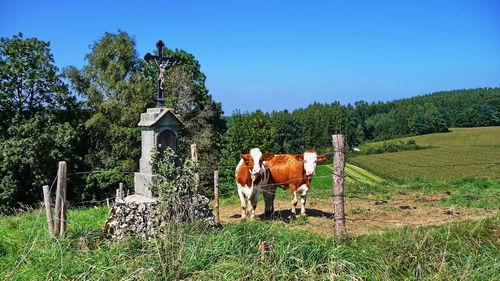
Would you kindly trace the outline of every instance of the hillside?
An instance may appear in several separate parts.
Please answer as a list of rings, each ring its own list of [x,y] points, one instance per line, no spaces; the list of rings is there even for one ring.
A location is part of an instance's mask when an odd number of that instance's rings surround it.
[[[349,159],[351,163],[364,168],[378,175],[388,179],[417,178],[440,179],[444,180],[451,179],[471,178],[498,179],[500,175],[500,127],[479,127],[475,128],[453,128],[447,133],[440,133],[397,139],[391,141],[406,141],[413,138],[418,145],[433,146],[429,149],[357,156]],[[364,144],[365,147],[381,146],[382,142]]]

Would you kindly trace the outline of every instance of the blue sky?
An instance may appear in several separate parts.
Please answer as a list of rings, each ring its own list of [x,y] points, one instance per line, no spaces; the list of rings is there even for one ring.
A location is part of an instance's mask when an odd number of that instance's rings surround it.
[[[134,36],[140,56],[152,51],[157,40],[161,39],[171,48],[185,49],[195,55],[207,77],[207,85],[214,99],[222,103],[226,116],[236,109],[250,111],[261,109],[267,111],[304,107],[315,101],[329,103],[337,100],[344,104],[358,100],[384,101],[424,94],[441,90],[500,86],[500,1],[270,1],[143,1],[33,1],[0,0],[0,35],[5,38],[22,31],[26,37],[35,37],[50,42],[56,63],[60,68],[70,65],[80,67],[85,64],[84,57],[89,51],[89,46],[106,32],[116,32],[119,28]]]

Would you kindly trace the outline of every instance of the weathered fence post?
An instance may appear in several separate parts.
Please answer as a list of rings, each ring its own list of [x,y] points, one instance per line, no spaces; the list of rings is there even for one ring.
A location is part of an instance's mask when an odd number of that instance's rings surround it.
[[[55,233],[59,233],[61,235],[65,234],[66,228],[66,215],[67,211],[66,200],[66,186],[67,166],[65,161],[60,161],[58,167],[57,187],[56,192],[56,202],[55,211],[56,215],[55,222],[55,230],[54,228]]]
[[[124,184],[125,183],[121,182],[119,184],[120,200],[121,199],[123,200],[125,196],[124,189]]]
[[[49,187],[48,185],[44,185],[43,188],[43,193],[45,209],[46,210],[47,222],[50,234],[53,236],[54,234],[54,223],[52,215],[52,209],[50,197],[50,192]]]
[[[116,191],[116,196],[115,201],[123,201],[125,196],[124,191],[124,185],[121,181],[119,184],[119,188]]]
[[[335,236],[341,239],[345,238],[346,234],[345,218],[344,209],[344,182],[345,178],[344,174],[345,158],[345,138],[341,133],[336,135],[332,135],[332,140],[334,156],[333,161],[333,200],[334,218],[334,222]]]
[[[191,160],[196,163],[198,163],[198,156],[197,145],[195,144],[191,144]],[[200,192],[201,191],[200,184],[200,176],[198,172],[196,172],[195,175],[195,190],[196,192]]]
[[[215,222],[218,226],[220,223],[220,216],[219,209],[220,211],[219,198],[219,173],[216,169],[216,171],[214,171],[214,208]]]

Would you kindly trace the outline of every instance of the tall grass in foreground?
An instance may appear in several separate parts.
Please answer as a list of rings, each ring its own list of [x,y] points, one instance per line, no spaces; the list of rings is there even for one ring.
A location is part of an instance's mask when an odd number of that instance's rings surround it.
[[[103,242],[96,246],[99,230],[107,216],[107,208],[75,210],[69,212],[70,222],[66,238],[56,239],[50,238],[46,230],[45,218],[37,219],[38,211],[13,217],[0,217],[0,276],[20,280],[68,279],[73,280],[177,280],[181,279],[200,280],[326,280],[330,279],[411,280],[444,280],[455,279],[478,280],[492,280],[499,275],[500,215],[483,220],[444,224],[436,227],[403,228],[382,234],[373,234],[351,238],[342,242],[304,230],[290,229],[286,224],[279,222],[260,222],[225,225],[220,229],[208,228],[198,224],[170,224],[162,237],[146,242],[131,238],[112,243]],[[260,259],[258,245],[262,239],[271,244],[269,260]]]

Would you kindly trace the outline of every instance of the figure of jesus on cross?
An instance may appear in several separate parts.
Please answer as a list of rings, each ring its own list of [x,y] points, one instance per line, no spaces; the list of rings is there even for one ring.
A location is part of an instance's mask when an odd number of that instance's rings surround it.
[[[171,66],[176,63],[176,59],[172,57],[163,57],[163,50],[164,44],[160,39],[156,44],[158,55],[154,56],[149,53],[145,54],[144,60],[149,63],[149,62],[154,61],[158,67],[157,90],[157,107],[164,107],[163,86],[165,79],[165,70],[167,66]]]

